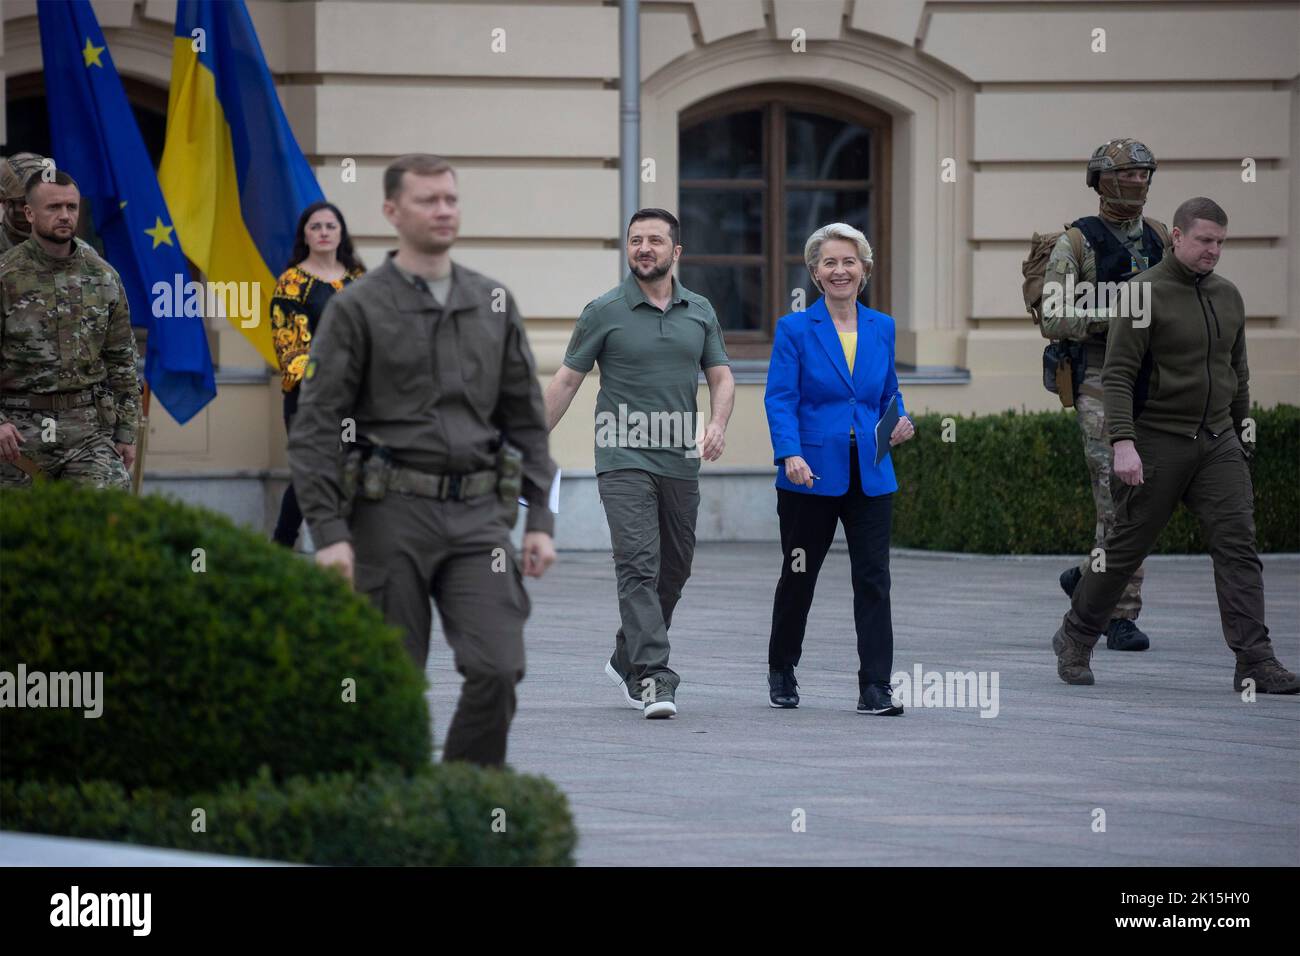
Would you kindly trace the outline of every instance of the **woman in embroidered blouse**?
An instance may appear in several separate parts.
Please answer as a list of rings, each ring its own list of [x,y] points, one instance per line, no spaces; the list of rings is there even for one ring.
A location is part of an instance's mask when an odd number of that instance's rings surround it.
[[[364,273],[364,267],[354,251],[342,213],[333,204],[322,201],[309,205],[301,215],[296,228],[294,246],[289,266],[279,278],[271,303],[271,321],[273,340],[281,370],[286,432],[290,429],[313,335],[328,302],[334,293]],[[291,482],[285,491],[273,539],[291,549],[295,543],[303,519]]]

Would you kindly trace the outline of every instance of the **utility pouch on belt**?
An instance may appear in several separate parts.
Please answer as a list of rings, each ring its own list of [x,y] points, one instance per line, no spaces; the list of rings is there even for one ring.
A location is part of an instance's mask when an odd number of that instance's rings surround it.
[[[512,508],[510,522],[512,526],[517,519],[519,500],[522,490],[522,475],[523,455],[521,451],[502,440],[496,456],[496,468],[498,476],[497,489],[498,496],[502,503]]]
[[[353,504],[359,488],[361,468],[364,453],[362,449],[357,447],[352,447],[345,452],[342,463],[340,474],[340,483],[342,495],[342,514],[345,518],[350,516]]]
[[[1087,357],[1086,344],[1079,342],[1053,341],[1045,349],[1043,355],[1043,379],[1045,388],[1050,392],[1058,395],[1064,408],[1073,407],[1087,367]]]
[[[110,431],[116,427],[118,417],[116,410],[115,397],[111,389],[96,387],[94,391],[94,403],[100,425]]]
[[[361,466],[361,497],[367,500],[376,501],[382,500],[387,493],[391,463],[391,455],[387,447],[373,445],[364,456]]]

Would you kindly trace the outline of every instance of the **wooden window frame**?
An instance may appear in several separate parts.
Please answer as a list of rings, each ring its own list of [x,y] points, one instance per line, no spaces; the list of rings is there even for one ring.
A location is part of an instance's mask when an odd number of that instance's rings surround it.
[[[863,229],[872,245],[874,262],[871,284],[874,308],[888,313],[890,302],[889,269],[884,265],[890,261],[892,120],[888,113],[841,93],[794,84],[761,84],[719,94],[681,112],[678,132],[696,124],[737,112],[759,111],[762,118],[765,177],[758,179],[678,179],[678,204],[681,209],[682,189],[764,190],[763,252],[756,254],[690,255],[689,236],[684,237],[683,260],[698,265],[761,265],[765,279],[761,298],[767,311],[758,330],[725,331],[728,351],[736,358],[767,358],[776,319],[790,310],[784,279],[789,264],[803,265],[802,254],[785,253],[785,200],[788,185],[799,188],[835,190],[864,189],[870,192],[871,221]],[[787,180],[786,118],[790,111],[810,113],[871,129],[871,171],[867,180]]]

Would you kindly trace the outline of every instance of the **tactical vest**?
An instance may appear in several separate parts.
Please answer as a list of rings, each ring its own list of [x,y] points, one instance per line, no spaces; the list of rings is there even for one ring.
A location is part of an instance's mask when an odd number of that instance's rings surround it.
[[[1157,264],[1163,258],[1164,246],[1162,240],[1149,221],[1144,218],[1141,247],[1141,254],[1146,257],[1146,264],[1136,261],[1129,247],[1120,241],[1099,216],[1089,216],[1075,220],[1071,226],[1080,230],[1093,250],[1096,262],[1096,282],[1124,282],[1140,272]]]

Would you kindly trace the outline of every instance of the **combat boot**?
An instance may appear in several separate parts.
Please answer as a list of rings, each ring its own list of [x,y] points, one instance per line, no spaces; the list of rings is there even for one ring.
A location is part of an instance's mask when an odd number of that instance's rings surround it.
[[[1295,674],[1283,667],[1274,656],[1264,660],[1249,664],[1237,663],[1234,678],[1234,688],[1239,692],[1245,689],[1244,680],[1253,679],[1256,693],[1283,694],[1293,694],[1300,693],[1300,681]]]
[[[1093,648],[1085,645],[1066,635],[1062,626],[1053,637],[1052,645],[1057,657],[1057,669],[1059,678],[1068,684],[1077,685],[1092,685],[1096,682],[1089,666]]]
[[[1148,636],[1138,628],[1133,620],[1116,618],[1110,621],[1106,631],[1106,645],[1108,649],[1124,651],[1146,651],[1150,645]]]

